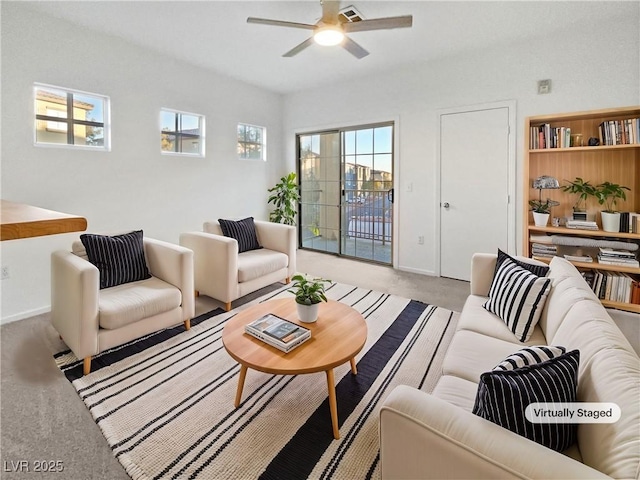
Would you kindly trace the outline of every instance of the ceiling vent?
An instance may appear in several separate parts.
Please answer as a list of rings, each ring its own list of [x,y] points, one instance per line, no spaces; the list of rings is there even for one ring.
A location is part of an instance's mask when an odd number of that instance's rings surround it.
[[[360,21],[364,19],[362,15],[352,6],[343,8],[339,12],[339,18],[340,22],[345,23],[352,22],[356,22]]]

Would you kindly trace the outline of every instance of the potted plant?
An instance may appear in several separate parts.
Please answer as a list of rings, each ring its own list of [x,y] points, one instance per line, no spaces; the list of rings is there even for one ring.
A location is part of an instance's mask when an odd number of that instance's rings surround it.
[[[269,218],[272,223],[283,223],[289,225],[295,225],[296,218],[296,205],[300,198],[296,181],[296,174],[293,171],[286,176],[280,178],[280,182],[267,191],[272,193],[268,199],[268,203],[274,203],[275,208],[270,214]]]
[[[619,232],[620,226],[620,213],[615,210],[618,199],[626,200],[626,195],[625,190],[630,191],[630,188],[606,181],[596,186],[595,195],[600,205],[604,205],[605,209],[601,211],[602,223],[603,230],[609,232]]]
[[[546,226],[548,222],[551,207],[559,205],[559,202],[549,199],[543,201],[541,200],[530,200],[529,204],[533,212],[534,222],[535,226]]]
[[[308,279],[302,275],[294,275],[292,278],[293,283],[292,288],[287,291],[294,294],[297,307],[298,314],[300,321],[307,323],[312,323],[316,321],[318,316],[319,303],[328,301],[325,295],[325,284],[332,281],[321,278]]]
[[[562,187],[564,192],[578,195],[578,198],[573,207],[573,211],[577,213],[584,213],[584,219],[586,219],[587,203],[587,199],[591,196],[596,196],[596,188],[588,182],[579,177],[576,177],[575,181],[568,181],[567,185]]]

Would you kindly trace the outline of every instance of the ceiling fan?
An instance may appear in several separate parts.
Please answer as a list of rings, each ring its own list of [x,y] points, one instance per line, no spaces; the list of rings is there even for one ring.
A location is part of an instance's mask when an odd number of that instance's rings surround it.
[[[353,55],[359,59],[366,56],[370,53],[346,35],[350,33],[374,30],[405,28],[412,26],[412,16],[410,15],[363,20],[355,22],[344,22],[340,20],[339,11],[339,1],[331,0],[321,0],[322,12],[322,18],[315,24],[308,24],[252,17],[247,18],[247,22],[251,23],[312,30],[314,35],[284,54],[283,57],[293,57],[314,43],[326,46],[340,45]]]

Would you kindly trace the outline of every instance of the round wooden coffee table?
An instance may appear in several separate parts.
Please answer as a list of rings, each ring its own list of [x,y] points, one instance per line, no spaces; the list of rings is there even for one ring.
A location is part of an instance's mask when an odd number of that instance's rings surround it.
[[[349,361],[353,375],[357,373],[355,361],[355,357],[364,346],[367,336],[367,326],[361,314],[354,309],[335,300],[320,304],[318,321],[314,323],[303,323],[298,320],[295,301],[291,298],[269,301],[247,308],[228,321],[223,330],[222,338],[225,349],[241,366],[235,402],[237,408],[240,403],[247,369],[251,368],[262,372],[281,375],[294,375],[321,372],[326,373],[331,418],[334,438],[339,439],[335,385],[333,369]],[[271,313],[303,326],[311,330],[311,338],[288,353],[283,352],[244,332],[245,325],[268,313]]]

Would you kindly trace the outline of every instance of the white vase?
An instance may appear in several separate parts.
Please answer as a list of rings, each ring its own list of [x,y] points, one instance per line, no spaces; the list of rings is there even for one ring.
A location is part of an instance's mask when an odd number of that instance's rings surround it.
[[[318,317],[319,305],[321,304],[303,305],[296,302],[298,316],[300,321],[304,323],[312,323],[316,321]]]
[[[620,213],[618,212],[614,213],[610,213],[602,211],[601,213],[602,225],[604,231],[609,232],[619,232],[620,226]]]
[[[534,211],[533,213],[534,221],[535,226],[544,227],[547,225],[550,213],[539,213]]]

